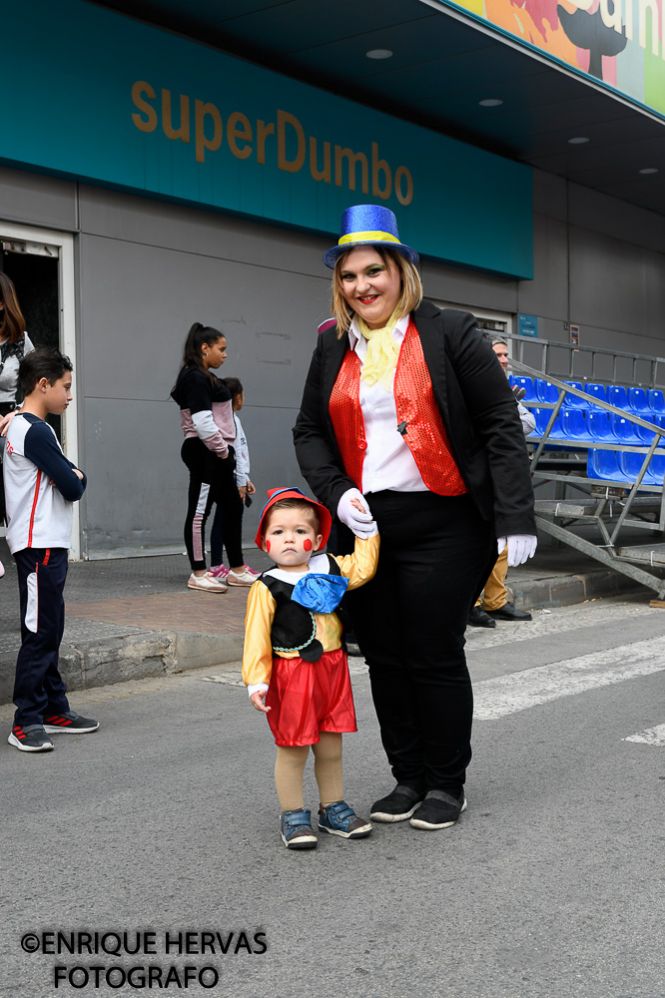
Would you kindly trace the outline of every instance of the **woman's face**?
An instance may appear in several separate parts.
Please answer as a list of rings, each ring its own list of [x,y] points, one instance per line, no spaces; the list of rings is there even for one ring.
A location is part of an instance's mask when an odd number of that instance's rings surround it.
[[[339,275],[340,286],[343,297],[352,310],[365,321],[368,327],[372,329],[384,326],[395,309],[401,295],[401,274],[396,264],[389,255],[386,263],[373,247],[359,247],[349,252],[340,266]]]
[[[206,369],[215,369],[221,366],[226,359],[227,353],[227,343],[226,338],[222,336],[211,344],[203,343],[201,349],[202,359]]]

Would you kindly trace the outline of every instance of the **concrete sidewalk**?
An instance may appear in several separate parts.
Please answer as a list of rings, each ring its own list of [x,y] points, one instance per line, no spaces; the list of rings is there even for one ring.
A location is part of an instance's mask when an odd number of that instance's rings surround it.
[[[61,653],[61,670],[70,689],[79,689],[188,669],[220,666],[240,659],[247,589],[231,588],[223,595],[189,591],[185,585],[189,572],[186,557],[177,555],[71,563],[65,595],[67,608],[65,633]],[[593,598],[616,595],[636,588],[630,581],[567,547],[543,547],[528,565],[510,571],[508,581],[514,592],[516,606],[534,609],[574,604]],[[5,563],[6,575],[0,582],[0,704],[11,701],[16,654],[20,645],[18,596],[15,567],[4,542],[0,539],[0,559]],[[269,562],[259,551],[247,552],[248,564],[257,569],[265,568]],[[643,589],[645,602],[654,594]],[[507,628],[529,625],[498,624]]]

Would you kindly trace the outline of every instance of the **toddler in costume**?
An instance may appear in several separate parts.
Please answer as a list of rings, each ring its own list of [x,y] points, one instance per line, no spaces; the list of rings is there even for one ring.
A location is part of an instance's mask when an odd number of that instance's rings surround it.
[[[358,817],[343,799],[342,733],[357,731],[357,726],[346,653],[342,645],[342,625],[335,612],[347,588],[354,589],[368,582],[375,574],[379,549],[379,534],[356,540],[353,555],[339,556],[318,553],[327,543],[333,521],[328,510],[296,488],[271,489],[258,526],[256,544],[273,558],[274,567],[263,573],[250,589],[246,613],[243,676],[253,706],[266,715],[276,743],[275,782],[281,810],[281,839],[288,849],[311,849],[318,845],[309,810],[304,809],[303,778],[310,745],[315,758],[314,769],[320,796],[318,826],[322,831],[348,839],[366,837],[373,830],[370,822]]]

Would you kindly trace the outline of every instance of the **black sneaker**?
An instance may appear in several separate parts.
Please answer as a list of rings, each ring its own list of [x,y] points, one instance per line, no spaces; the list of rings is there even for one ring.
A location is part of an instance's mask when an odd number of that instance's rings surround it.
[[[26,726],[15,724],[8,738],[8,743],[23,752],[39,752],[50,751],[54,749],[54,744],[48,736],[43,725],[39,724],[34,724]]]
[[[80,734],[94,732],[99,728],[99,721],[84,717],[73,711],[51,714],[44,717],[44,729],[47,734],[62,733]]]
[[[391,793],[375,802],[371,807],[370,818],[379,822],[391,823],[405,820],[411,817],[418,806],[424,799],[424,792],[420,792],[407,785],[397,784]]]
[[[456,823],[460,815],[467,807],[467,802],[463,791],[456,797],[441,790],[433,790],[428,792],[424,800],[410,819],[410,825],[415,828],[427,830],[436,830],[450,827]]]

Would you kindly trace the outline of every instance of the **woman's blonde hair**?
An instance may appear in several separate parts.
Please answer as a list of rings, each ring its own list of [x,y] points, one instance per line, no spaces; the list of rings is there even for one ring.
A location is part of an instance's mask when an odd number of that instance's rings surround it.
[[[416,309],[421,303],[423,296],[423,287],[417,266],[400,253],[375,244],[368,244],[367,247],[375,250],[387,266],[392,261],[399,269],[401,281],[401,294],[396,307],[398,315],[403,316]],[[336,262],[333,274],[331,300],[331,308],[336,322],[338,339],[348,331],[355,313],[347,303],[342,292],[341,274],[344,268],[345,262],[353,249],[340,256]]]

